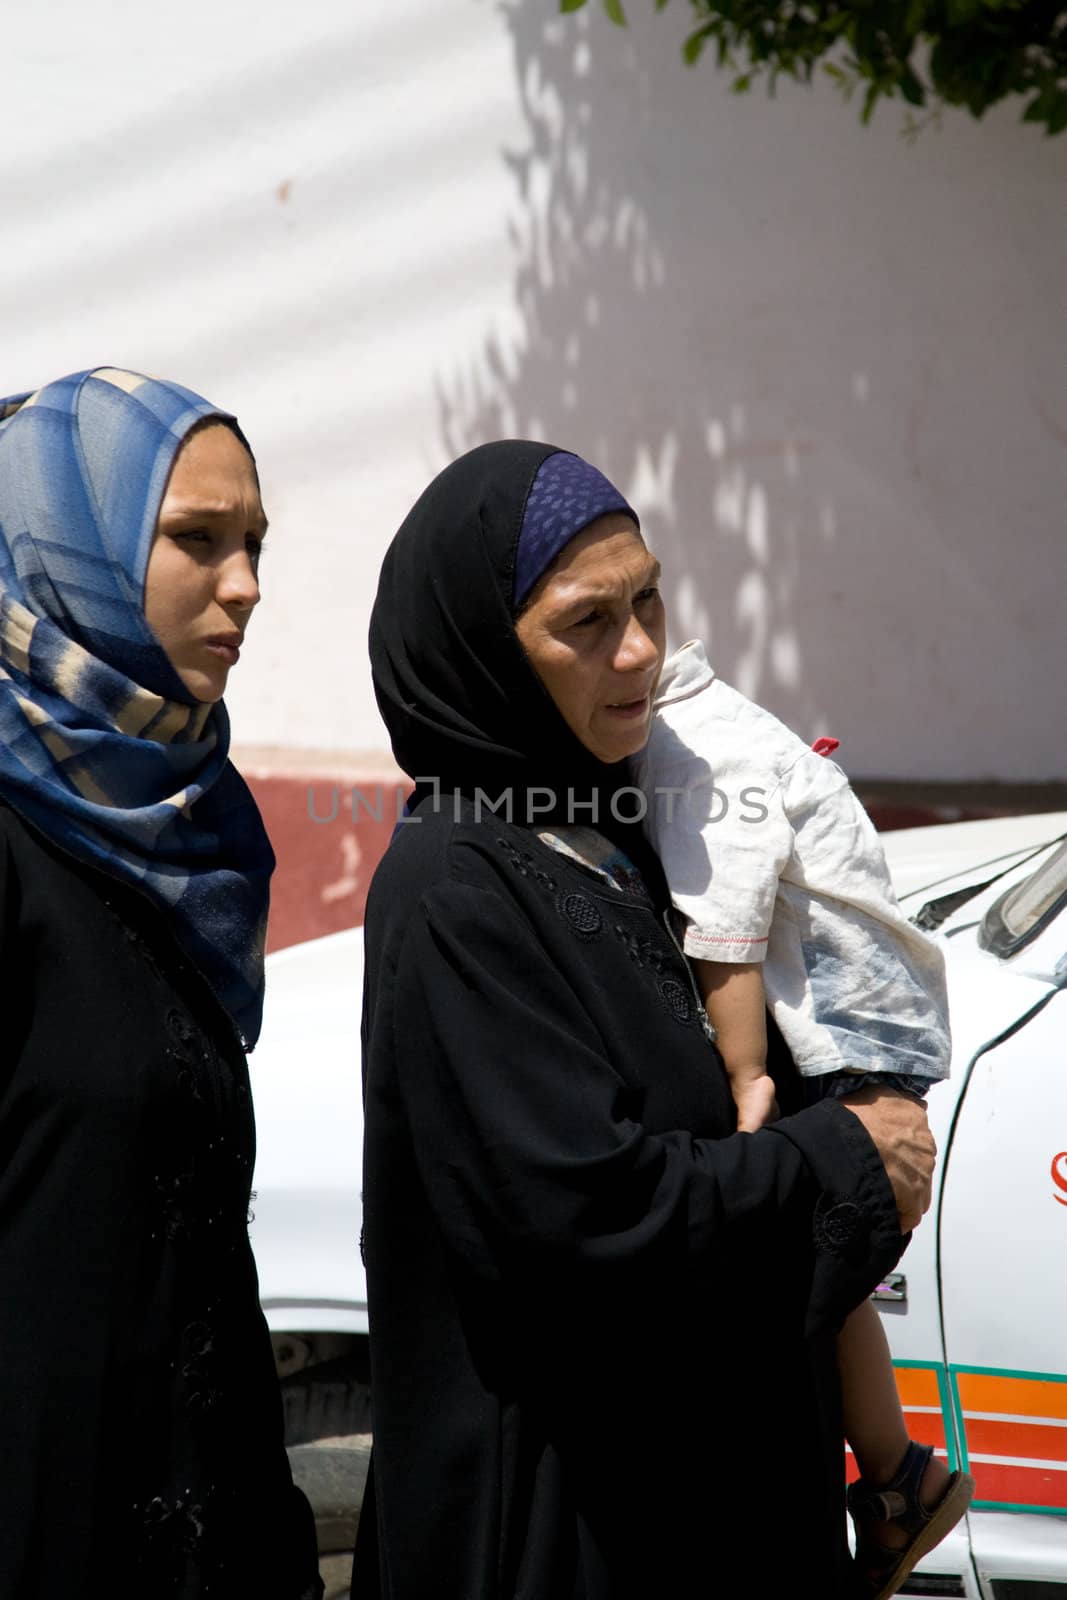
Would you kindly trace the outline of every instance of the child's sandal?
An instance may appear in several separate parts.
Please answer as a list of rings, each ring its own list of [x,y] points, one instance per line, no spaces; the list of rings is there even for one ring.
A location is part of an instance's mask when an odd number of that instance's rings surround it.
[[[959,1470],[951,1475],[941,1500],[927,1510],[920,1501],[920,1487],[934,1448],[911,1441],[893,1481],[875,1488],[861,1479],[848,1487],[847,1502],[856,1530],[856,1562],[867,1600],[891,1600],[918,1561],[939,1543],[964,1514],[974,1493],[974,1479]],[[911,1536],[903,1548],[888,1548],[871,1534],[872,1524],[893,1522]]]

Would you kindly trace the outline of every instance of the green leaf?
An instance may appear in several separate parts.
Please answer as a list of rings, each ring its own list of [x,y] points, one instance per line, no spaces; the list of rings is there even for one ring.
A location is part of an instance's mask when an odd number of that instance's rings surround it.
[[[1030,102],[1023,116],[1023,120],[1029,122],[1044,122],[1052,115],[1059,97],[1055,86],[1046,85]]]
[[[1067,129],[1067,93],[1060,92],[1057,103],[1049,115],[1047,125],[1047,132],[1049,136],[1056,135]]]
[[[903,97],[912,105],[921,106],[925,105],[925,94],[922,84],[910,66],[905,66],[902,70],[898,79],[898,86]]]
[[[559,0],[561,13],[571,13],[583,8],[587,0]]]
[[[823,69],[831,78],[845,100],[850,100],[856,86],[856,77],[834,63],[823,63]]]
[[[693,65],[698,61],[713,30],[713,24],[707,24],[688,37],[685,42],[683,53],[685,62],[689,65]]]
[[[618,26],[626,26],[626,19],[621,0],[603,0],[604,10],[611,21]]]
[[[679,9],[691,18],[682,53],[690,66],[703,57],[708,68],[716,57],[727,84],[739,95],[762,79],[772,91],[779,74],[806,82],[823,69],[846,98],[852,92],[863,123],[869,123],[879,98],[899,97],[913,108],[929,108],[938,116],[948,107],[965,108],[977,118],[1011,97],[1021,97],[1020,114],[1052,133],[1067,133],[1067,32],[1062,24],[1066,0],[691,0]],[[609,16],[621,23],[629,0],[602,0]],[[562,11],[579,11],[588,0],[558,0]],[[925,128],[932,118],[925,116],[908,128]],[[669,0],[653,0],[657,13]]]

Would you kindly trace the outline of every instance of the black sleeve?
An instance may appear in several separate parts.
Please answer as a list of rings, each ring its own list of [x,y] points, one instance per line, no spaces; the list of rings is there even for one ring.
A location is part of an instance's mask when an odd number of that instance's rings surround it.
[[[10,926],[17,912],[16,901],[17,882],[11,857],[10,847],[4,822],[6,808],[0,803],[0,957],[12,954],[9,948]]]
[[[18,936],[19,898],[18,880],[5,825],[6,807],[0,801],[0,982],[4,999],[4,1043],[0,1045],[0,1093],[13,1069],[13,1041],[19,1037],[21,1024],[15,1010],[24,1006],[29,990],[18,970],[20,943]]]
[[[452,879],[425,895],[404,935],[394,990],[395,1057],[420,1172],[450,1248],[471,1272],[489,1279],[543,1283],[553,1275],[614,1287],[645,1268],[712,1265],[742,1250],[754,1260],[764,1248],[773,1262],[783,1236],[801,1237],[813,1246],[807,1321],[811,1333],[834,1327],[872,1289],[903,1249],[891,1189],[874,1144],[851,1112],[825,1102],[757,1133],[700,1140],[683,1130],[652,1134],[624,1111],[631,1099],[573,989],[535,937],[518,906],[496,890]]]

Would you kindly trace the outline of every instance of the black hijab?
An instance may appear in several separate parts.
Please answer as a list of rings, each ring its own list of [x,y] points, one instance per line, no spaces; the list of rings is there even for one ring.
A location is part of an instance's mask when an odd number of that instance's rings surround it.
[[[438,789],[443,797],[457,792],[473,800],[477,788],[493,803],[510,791],[513,821],[538,825],[574,821],[596,827],[627,853],[656,893],[661,883],[658,863],[634,817],[640,806],[625,762],[602,764],[572,733],[531,666],[516,633],[511,603],[516,553],[527,499],[540,465],[559,448],[531,441],[505,440],[478,446],[445,468],[423,492],[391,543],[383,564],[370,625],[370,656],[376,696],[398,763],[416,782],[415,804]]]

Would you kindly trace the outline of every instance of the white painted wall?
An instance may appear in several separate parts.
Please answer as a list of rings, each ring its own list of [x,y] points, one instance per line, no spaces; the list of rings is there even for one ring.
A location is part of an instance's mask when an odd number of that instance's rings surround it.
[[[636,16],[623,34],[595,11],[561,20],[552,0],[186,0],[176,12],[120,0],[46,0],[5,16],[2,76],[5,132],[0,167],[0,392],[12,393],[88,364],[123,364],[175,377],[237,411],[258,452],[273,526],[265,602],[228,701],[240,742],[352,751],[384,745],[365,665],[365,630],[378,564],[391,533],[429,476],[462,447],[507,432],[546,437],[587,454],[632,494],[669,569],[675,637],[704,633],[721,672],[807,733],[835,732],[853,775],[953,779],[1067,778],[1062,729],[1067,557],[1067,136],[1050,142],[1005,111],[978,125],[956,114],[908,145],[890,107],[865,131],[829,87],[735,98],[709,62],[688,72],[677,55],[687,8]]]

